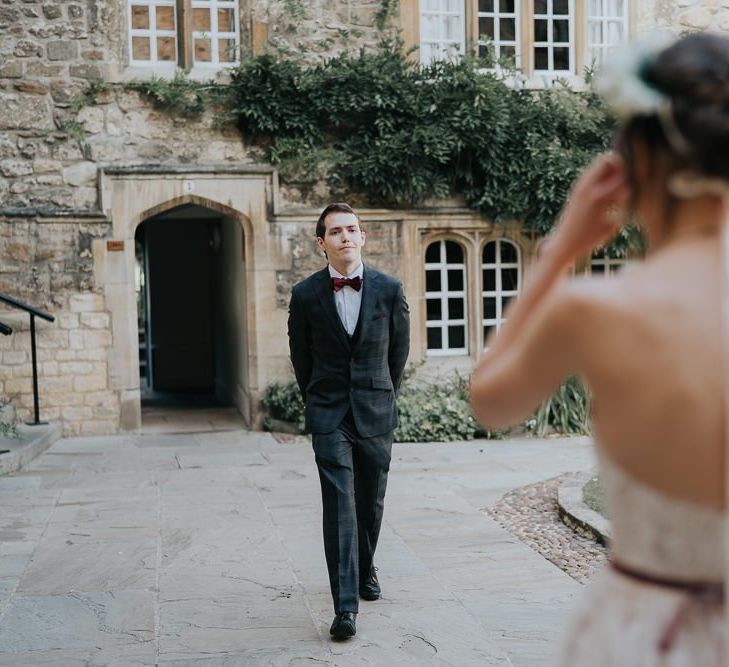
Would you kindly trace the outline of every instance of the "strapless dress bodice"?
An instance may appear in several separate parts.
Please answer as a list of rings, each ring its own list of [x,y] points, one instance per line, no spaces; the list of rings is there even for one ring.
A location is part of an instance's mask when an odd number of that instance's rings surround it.
[[[601,479],[610,513],[612,536],[611,553],[615,560],[635,570],[659,577],[689,581],[722,581],[724,576],[725,558],[725,542],[724,537],[725,513],[719,510],[669,496],[649,486],[628,474],[605,454],[600,453]]]

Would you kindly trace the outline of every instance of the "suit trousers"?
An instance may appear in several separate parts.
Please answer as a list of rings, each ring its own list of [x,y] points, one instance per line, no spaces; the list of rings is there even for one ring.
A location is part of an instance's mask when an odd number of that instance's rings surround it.
[[[359,436],[350,411],[339,426],[328,434],[313,434],[312,439],[322,490],[324,547],[335,613],[358,612],[359,583],[370,575],[383,516],[384,501],[392,447],[392,431],[366,439]]]

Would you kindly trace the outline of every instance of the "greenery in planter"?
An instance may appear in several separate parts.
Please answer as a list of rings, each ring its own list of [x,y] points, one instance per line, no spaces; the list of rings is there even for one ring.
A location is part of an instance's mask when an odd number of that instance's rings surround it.
[[[301,432],[303,432],[305,423],[304,412],[304,406],[297,383],[291,382],[286,384],[275,382],[267,386],[262,397],[261,402],[268,412],[268,416],[264,417],[263,424],[265,430],[272,430],[271,418],[296,424]]]
[[[590,394],[584,385],[578,378],[573,376],[557,389],[553,395],[545,400],[538,410],[533,421],[533,431],[538,437],[542,437],[551,432],[562,434],[587,434],[591,433],[590,418]]]

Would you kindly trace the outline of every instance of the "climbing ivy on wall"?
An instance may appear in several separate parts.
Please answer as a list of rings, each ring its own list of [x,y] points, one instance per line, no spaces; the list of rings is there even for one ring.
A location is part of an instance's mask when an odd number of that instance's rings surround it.
[[[370,205],[414,207],[431,198],[463,195],[467,205],[497,222],[517,219],[536,234],[545,234],[552,228],[576,174],[598,153],[609,147],[614,123],[600,99],[591,92],[576,92],[562,85],[536,91],[507,85],[503,77],[483,70],[484,63],[472,58],[423,66],[403,52],[400,43],[389,41],[375,49],[347,52],[311,66],[295,59],[269,54],[245,58],[233,72],[229,83],[197,83],[180,76],[171,81],[155,80],[131,84],[174,113],[193,115],[213,104],[223,121],[236,123],[248,141],[261,147],[265,159],[280,167],[283,178],[294,182],[326,180],[333,196],[357,193]],[[621,255],[634,237],[625,232],[610,253]]]

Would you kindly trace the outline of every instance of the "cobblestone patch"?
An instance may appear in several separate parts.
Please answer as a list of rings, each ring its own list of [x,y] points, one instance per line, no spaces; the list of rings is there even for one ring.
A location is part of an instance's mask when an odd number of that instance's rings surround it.
[[[576,534],[559,519],[557,505],[557,491],[560,484],[565,480],[574,478],[576,474],[571,473],[513,490],[505,495],[493,506],[482,510],[513,535],[582,584],[586,583],[596,571],[600,569],[607,559],[607,549],[594,541]]]

